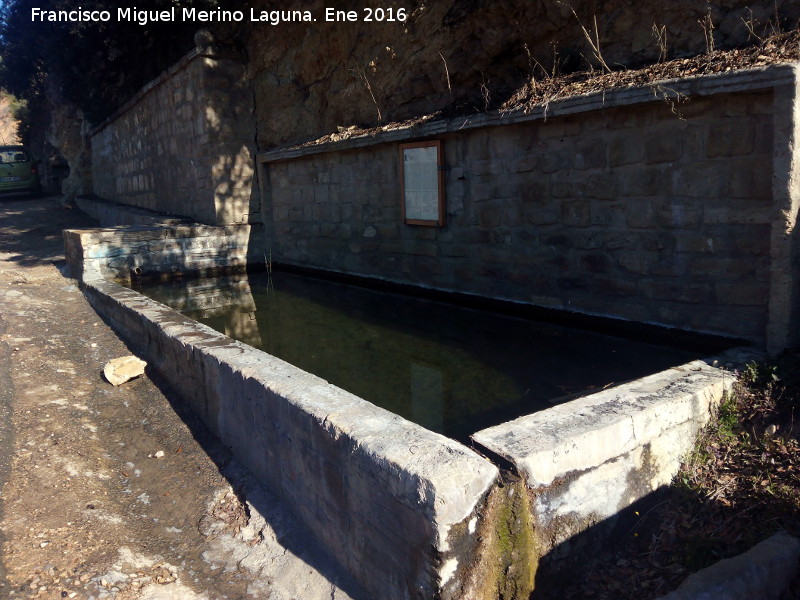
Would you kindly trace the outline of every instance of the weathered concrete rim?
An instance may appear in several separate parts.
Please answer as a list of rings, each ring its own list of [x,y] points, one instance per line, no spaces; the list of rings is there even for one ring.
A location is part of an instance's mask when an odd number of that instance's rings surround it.
[[[729,93],[755,91],[793,84],[800,67],[796,62],[745,69],[729,73],[702,75],[656,81],[648,85],[591,92],[539,105],[529,110],[497,111],[447,119],[432,120],[424,123],[371,134],[359,135],[343,140],[285,147],[258,153],[256,157],[259,163],[268,163],[316,154],[353,149],[407,140],[502,125],[526,123],[602,109],[657,102],[674,101],[686,97],[698,97]]]
[[[471,436],[477,447],[492,456],[499,456],[518,473],[532,498],[538,544],[543,556],[570,557],[576,544],[585,553],[610,534],[617,516],[634,503],[670,483],[695,444],[700,430],[711,418],[717,405],[732,391],[735,375],[715,365],[722,364],[733,366],[762,356],[750,348],[734,348],[716,358],[697,360],[477,432]]]
[[[489,509],[500,488],[501,468],[518,474],[530,497],[525,509],[539,559],[552,551],[555,557],[583,532],[596,532],[632,503],[670,482],[716,405],[732,387],[734,376],[716,365],[732,366],[761,356],[755,350],[736,348],[716,357],[694,361],[475,433],[472,440],[488,459],[460,443],[427,430],[270,355],[232,339],[111,280],[114,270],[86,266],[109,261],[109,247],[126,254],[121,239],[158,238],[175,227],[140,227],[64,232],[68,261],[80,276],[87,299],[132,346],[186,396],[190,406],[255,476],[296,508],[302,521],[319,533],[323,545],[343,557],[343,565],[368,589],[387,599],[407,600],[409,593],[455,600],[474,578],[472,567],[483,560],[479,530],[509,516]],[[183,224],[181,232],[189,236],[230,231]],[[182,271],[190,267],[193,259],[183,254],[173,266]],[[379,548],[351,540],[378,537]],[[376,588],[375,571],[392,571]],[[401,524],[386,527],[387,520]]]
[[[721,384],[725,394],[729,392],[737,376],[719,365],[737,365],[764,357],[761,353],[746,347],[738,347],[714,357],[693,361],[532,414],[476,432],[472,437],[475,442],[512,463],[523,474],[531,486],[547,486],[566,472],[597,467],[604,463],[630,451],[645,440],[654,439],[671,428],[696,418],[710,403],[704,397],[715,384]],[[609,431],[616,443],[610,446],[605,440]],[[579,450],[597,448],[591,455]]]
[[[488,461],[457,441],[427,429],[336,386],[283,360],[235,340],[115,282],[104,281],[84,283],[84,291],[90,293],[102,293],[128,308],[159,317],[156,324],[165,335],[190,338],[201,334],[202,341],[190,340],[191,344],[240,368],[266,386],[278,388],[309,409],[325,427],[332,430],[341,427],[339,433],[357,438],[358,448],[378,454],[393,468],[406,470],[414,476],[429,480],[435,491],[443,471],[439,462],[432,468],[424,459],[430,455],[459,453],[488,465]],[[366,404],[375,419],[367,422],[347,419],[360,404]],[[304,386],[312,390],[318,402],[310,403],[304,398],[294,398]],[[404,444],[388,444],[395,435]],[[472,473],[458,473],[465,480],[471,480]],[[463,509],[456,520],[460,521],[469,514]],[[446,528],[439,531],[444,541],[447,532]],[[481,493],[488,491],[489,485],[485,483]],[[409,452],[408,446],[417,446]]]

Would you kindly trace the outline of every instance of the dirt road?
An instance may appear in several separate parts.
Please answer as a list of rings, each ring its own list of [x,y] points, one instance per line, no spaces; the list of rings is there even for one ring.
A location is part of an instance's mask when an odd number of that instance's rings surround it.
[[[73,280],[65,277],[61,229],[92,226],[93,221],[78,211],[61,208],[56,199],[0,198],[0,552],[0,598],[186,600],[209,600],[262,598],[303,600],[365,598],[358,586],[336,568],[280,503],[248,477],[153,373],[116,388],[103,380],[102,369],[108,360],[131,353],[90,307]]]

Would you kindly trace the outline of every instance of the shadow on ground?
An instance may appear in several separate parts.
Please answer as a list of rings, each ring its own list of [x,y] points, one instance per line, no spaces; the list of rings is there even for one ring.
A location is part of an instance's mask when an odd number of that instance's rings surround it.
[[[62,230],[70,228],[92,228],[98,226],[98,222],[79,210],[66,208],[60,205],[58,196],[52,195],[35,198],[24,195],[0,195],[0,257],[4,260],[28,267],[52,264],[59,266],[63,259],[64,252]],[[55,211],[61,212],[57,219],[52,216]]]
[[[335,560],[321,551],[312,534],[293,518],[289,507],[260,485],[234,460],[222,445],[182,403],[177,393],[163,382],[156,373],[150,372],[150,378],[170,404],[172,409],[190,429],[191,434],[199,443],[203,451],[242,500],[246,499],[266,520],[270,530],[282,546],[275,551],[296,556],[308,565],[308,570],[315,567],[322,579],[340,588],[337,598],[344,592],[355,600],[367,600],[368,596],[361,589],[358,583],[339,569]],[[52,276],[51,265],[59,267],[64,263],[62,228],[94,228],[98,223],[80,211],[62,208],[56,196],[38,198],[14,197],[0,197],[0,268],[0,273],[9,284],[26,283],[44,276],[45,272]],[[13,393],[0,368],[0,411],[7,396]],[[270,585],[271,573],[267,564],[257,564],[257,570],[265,575],[264,585]],[[77,330],[69,336],[78,344],[90,339]],[[6,443],[2,417],[0,413],[0,442]],[[7,358],[8,347],[0,343],[0,358]],[[0,454],[0,486],[4,476],[2,452]],[[48,318],[62,319],[61,312],[48,312]],[[207,538],[209,549],[214,546],[213,534]],[[205,559],[202,550],[196,554],[210,564],[216,560]],[[55,280],[53,290],[59,289],[64,284]],[[0,312],[0,333],[3,333],[3,316]],[[0,578],[4,575],[3,561],[0,560]],[[191,478],[191,472],[173,476]],[[109,407],[109,415],[115,414],[115,407]],[[212,564],[210,570],[217,568]]]
[[[193,436],[226,479],[243,505],[249,502],[265,519],[276,535],[278,542],[288,551],[315,569],[333,585],[339,588],[355,600],[369,600],[370,596],[358,582],[338,565],[336,559],[321,548],[314,533],[293,516],[288,507],[268,489],[255,479],[231,454],[224,446],[207,428],[200,419],[181,398],[179,393],[154,369],[148,369],[147,375],[170,403],[173,409],[190,430]]]
[[[800,351],[787,351],[773,362],[760,364],[753,362],[743,366],[733,394],[721,403],[716,418],[703,430],[674,483],[556,548],[542,560],[532,600],[584,598],[603,599],[634,598],[644,600],[658,598],[681,585],[686,577],[723,559],[742,554],[780,530],[800,537],[800,429],[794,424],[800,404]],[[800,582],[795,572],[795,579],[781,598],[787,600],[800,598]]]

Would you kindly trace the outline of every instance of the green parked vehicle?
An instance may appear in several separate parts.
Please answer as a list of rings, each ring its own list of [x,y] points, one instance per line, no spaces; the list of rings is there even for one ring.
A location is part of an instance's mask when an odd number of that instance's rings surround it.
[[[19,193],[28,192],[33,195],[39,194],[42,190],[37,166],[39,161],[34,161],[28,151],[22,145],[0,146],[0,193]]]

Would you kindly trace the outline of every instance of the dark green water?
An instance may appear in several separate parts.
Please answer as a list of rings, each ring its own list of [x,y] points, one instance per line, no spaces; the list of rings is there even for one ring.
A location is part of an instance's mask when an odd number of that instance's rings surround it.
[[[374,403],[430,429],[463,440],[477,430],[616,384],[698,358],[696,353],[539,322],[478,311],[447,304],[279,272],[269,277],[265,274],[152,284],[137,290],[221,332],[259,348]]]

